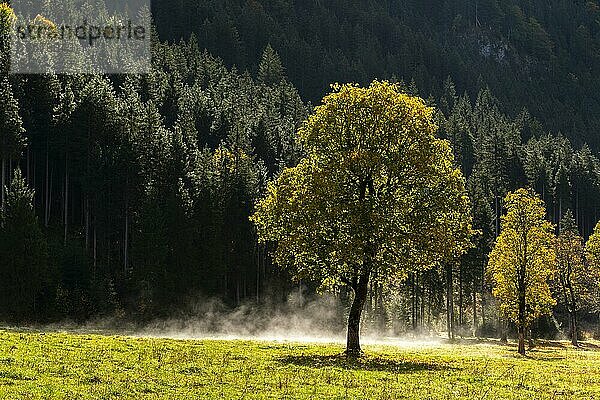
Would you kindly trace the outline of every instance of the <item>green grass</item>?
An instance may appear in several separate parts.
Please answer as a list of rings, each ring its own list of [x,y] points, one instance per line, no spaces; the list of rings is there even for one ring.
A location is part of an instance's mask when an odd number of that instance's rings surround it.
[[[245,399],[263,398],[278,399],[341,399],[350,398],[373,399],[451,399],[458,398],[481,399],[600,399],[600,350],[591,343],[581,350],[557,343],[532,350],[527,358],[518,357],[514,347],[480,342],[405,347],[365,346],[366,356],[351,362],[339,354],[344,350],[340,345],[275,343],[271,342],[149,339],[99,335],[4,331],[0,330],[0,399],[202,399],[206,398]]]

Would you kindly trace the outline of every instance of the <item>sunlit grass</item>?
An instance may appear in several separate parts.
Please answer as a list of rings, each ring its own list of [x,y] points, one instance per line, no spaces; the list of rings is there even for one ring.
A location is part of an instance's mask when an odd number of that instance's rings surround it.
[[[184,399],[207,398],[337,399],[352,398],[379,399],[449,399],[458,398],[481,399],[589,399],[600,398],[600,351],[593,343],[577,350],[563,343],[535,348],[526,359],[516,355],[515,347],[474,341],[467,344],[439,344],[398,347],[373,345],[365,346],[366,354],[362,359],[351,361],[340,355],[343,349],[340,345],[279,343],[273,342],[148,339],[127,337],[54,333],[0,331],[0,399]]]

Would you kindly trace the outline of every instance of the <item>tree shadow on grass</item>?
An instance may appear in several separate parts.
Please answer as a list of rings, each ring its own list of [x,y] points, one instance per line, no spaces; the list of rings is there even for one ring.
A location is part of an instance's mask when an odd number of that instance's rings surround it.
[[[280,358],[278,361],[285,364],[315,368],[320,368],[333,367],[350,370],[373,371],[379,371],[397,373],[408,373],[424,371],[430,371],[449,370],[455,368],[442,364],[396,360],[375,356],[364,356],[357,358],[348,357],[343,353],[338,355],[310,355],[288,356]]]

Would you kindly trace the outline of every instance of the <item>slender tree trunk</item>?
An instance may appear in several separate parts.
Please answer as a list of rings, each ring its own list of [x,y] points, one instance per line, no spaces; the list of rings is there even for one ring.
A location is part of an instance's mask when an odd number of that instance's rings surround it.
[[[68,228],[68,212],[69,186],[68,163],[68,156],[65,156],[65,176],[64,209],[64,245],[66,246],[67,242]]]
[[[129,270],[129,219],[128,210],[126,210],[125,213],[125,231],[124,236],[125,234],[124,241],[124,272],[127,274]]]
[[[89,251],[90,231],[90,221],[89,202],[87,194],[84,197],[84,212],[85,234],[85,247],[87,253]]]
[[[53,178],[54,168],[52,168],[50,172],[49,190],[48,193],[48,201],[47,205],[48,209],[48,215],[47,213],[48,218],[50,218],[52,211],[52,202],[53,182]]]
[[[577,318],[576,311],[574,310],[570,310],[570,332],[571,342],[573,346],[578,346],[578,337]]]
[[[421,294],[420,299],[420,325],[422,331],[425,326],[425,313],[426,291],[426,280],[424,276],[420,281],[421,282],[420,291]]]
[[[414,272],[413,277],[413,327],[413,331],[417,332],[418,326],[418,294],[419,296],[418,289],[418,274]]]
[[[31,177],[30,162],[31,156],[30,152],[30,148],[28,145],[26,155],[26,169],[27,181],[27,185],[30,187],[32,187],[31,182]]]
[[[257,242],[256,245],[256,250],[257,254],[256,263],[256,299],[257,305],[260,301],[260,250],[260,246]]]
[[[5,199],[6,176],[6,161],[4,157],[2,157],[0,168],[1,168],[1,185],[0,189],[1,193],[1,201],[0,205],[2,209],[4,209]]]
[[[577,317],[576,313],[577,307],[577,303],[575,293],[571,279],[572,268],[569,263],[569,265],[567,277],[569,277],[566,281],[566,285],[568,289],[568,296],[566,296],[566,303],[568,308],[569,314],[569,325],[571,342],[573,346],[578,346],[578,340]]]
[[[500,204],[499,197],[496,193],[495,198],[495,235],[496,239],[499,235],[500,231]]]
[[[416,329],[416,325],[415,304],[415,282],[414,273],[410,273],[410,279],[411,301],[411,320],[412,330],[415,331]]]
[[[525,351],[525,330],[524,326],[519,325],[518,332],[518,353],[524,356],[526,354]]]
[[[486,317],[485,311],[486,303],[486,288],[485,281],[486,269],[486,265],[485,258],[482,263],[482,267],[481,272],[482,272],[481,279],[481,314],[482,326],[485,328],[481,330],[483,332],[485,331]]]
[[[37,168],[37,159],[35,151],[32,155],[32,188],[37,189],[37,178],[36,174]],[[36,195],[35,193],[36,198],[39,198],[40,194],[36,189]]]
[[[421,276],[418,272],[416,273],[415,274],[415,319],[416,323],[415,326],[417,330],[421,330],[419,328],[421,325],[421,316],[419,313],[419,302],[421,301],[421,297],[424,293],[421,293]]]
[[[372,317],[376,317],[375,303],[374,298],[376,290],[375,289],[373,285],[373,282],[371,281],[368,288],[368,294],[365,309],[367,310],[368,314],[374,316]]]
[[[447,323],[448,339],[454,339],[454,314],[453,291],[453,276],[452,265],[448,264],[446,268],[446,281],[447,291],[446,295],[447,317]]]
[[[96,228],[94,225],[93,232],[93,275],[95,281],[97,266],[97,233]]]
[[[524,271],[520,271],[519,276],[518,295],[519,299],[518,310],[518,341],[519,339],[518,347],[518,351],[521,355],[525,356],[525,326],[526,322],[525,315],[526,302],[525,295],[525,275]]]
[[[504,318],[500,317],[499,321],[500,335],[500,340],[503,344],[508,342],[508,325]]]
[[[367,297],[369,278],[370,273],[367,271],[360,276],[356,284],[353,288],[354,294],[354,299],[352,303],[349,315],[348,324],[346,354],[350,356],[356,356],[361,354],[360,337],[360,322],[361,316]]]
[[[473,334],[476,338],[477,334],[477,294],[475,290],[473,290]]]
[[[559,200],[559,213],[558,217],[557,222],[561,221],[563,216],[562,207],[562,196]]]
[[[431,291],[431,287],[429,290],[429,296],[427,296],[427,328],[430,332],[431,330],[431,298],[432,296]]]
[[[49,210],[50,194],[49,171],[49,154],[48,143],[47,141],[46,148],[45,171],[45,213],[44,220],[46,229],[49,223]]]
[[[123,247],[123,270],[126,275],[129,271],[129,200],[126,191],[125,196],[125,235]]]
[[[463,301],[464,303],[463,294],[463,270],[462,265],[460,265],[459,274],[459,322],[458,324],[459,334],[462,338],[463,332],[462,334],[463,329],[464,319],[464,314]]]
[[[247,295],[248,290],[247,277],[245,270],[243,273],[242,271],[242,279],[243,297],[241,298],[246,299],[247,299],[248,296]]]

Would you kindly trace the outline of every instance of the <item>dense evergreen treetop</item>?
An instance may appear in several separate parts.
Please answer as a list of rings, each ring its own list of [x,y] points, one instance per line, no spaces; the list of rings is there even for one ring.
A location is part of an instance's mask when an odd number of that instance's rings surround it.
[[[201,47],[223,58],[227,65],[236,65],[240,70],[257,71],[265,47],[269,44],[280,54],[288,75],[305,99],[315,102],[323,96],[331,82],[356,82],[366,84],[375,78],[393,78],[413,80],[424,93],[438,95],[443,91],[443,80],[452,75],[460,94],[466,91],[473,99],[484,84],[488,84],[509,113],[518,113],[524,106],[552,132],[562,131],[578,146],[586,142],[598,150],[600,143],[597,132],[600,128],[600,79],[594,72],[600,68],[600,8],[598,1],[566,0],[447,0],[441,1],[387,0],[367,1],[219,0],[170,2],[166,0],[153,1],[154,16],[161,38],[177,41],[195,32]]]

